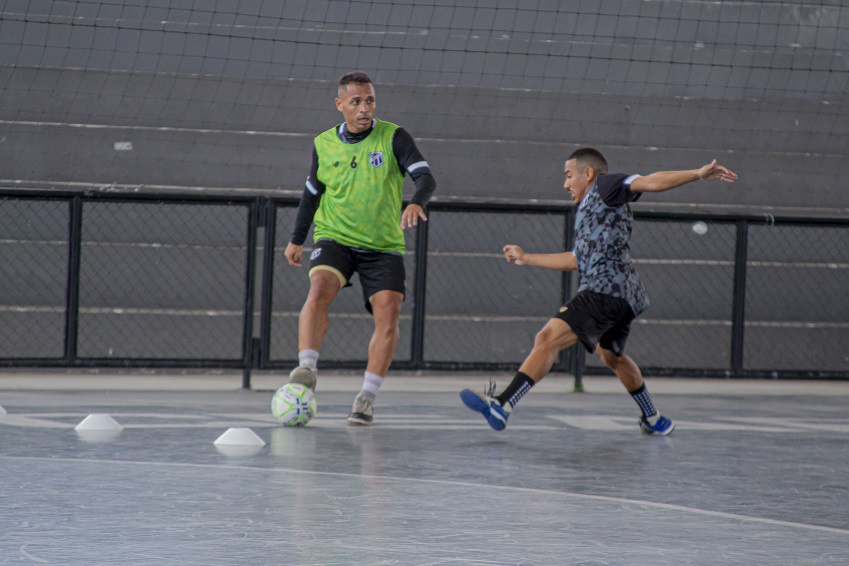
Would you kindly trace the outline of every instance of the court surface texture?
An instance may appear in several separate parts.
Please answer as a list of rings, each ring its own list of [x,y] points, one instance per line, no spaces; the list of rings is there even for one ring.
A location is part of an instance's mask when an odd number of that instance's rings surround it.
[[[269,411],[270,396],[286,379],[285,375],[254,374],[251,391],[240,389],[241,375],[197,374],[193,375],[5,372],[0,378],[0,482],[0,564],[373,565],[761,565],[849,564],[849,382],[647,379],[657,406],[678,424],[669,438],[640,434],[637,407],[613,377],[586,377],[584,393],[573,393],[571,377],[552,375],[531,391],[516,408],[505,431],[496,432],[460,402],[458,392],[465,387],[481,389],[491,377],[502,387],[511,379],[507,374],[390,375],[379,393],[374,427],[348,427],[345,420],[362,379],[354,372],[321,372],[317,389],[318,414],[305,429],[277,427]],[[248,428],[266,443],[261,447],[222,448],[213,442],[231,428]],[[116,433],[84,433],[74,428],[91,414],[107,414],[124,428]]]

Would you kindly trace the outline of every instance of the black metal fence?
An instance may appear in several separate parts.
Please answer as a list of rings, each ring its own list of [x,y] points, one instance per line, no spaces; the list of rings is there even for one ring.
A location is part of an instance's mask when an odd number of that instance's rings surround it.
[[[297,357],[297,317],[308,290],[307,268],[291,268],[282,256],[298,203],[294,197],[93,190],[1,189],[0,203],[0,365],[7,367],[146,367],[243,369],[245,387],[249,386],[251,369],[289,369]],[[648,375],[748,377],[849,378],[849,218],[663,212],[637,208],[632,253],[653,305],[634,325],[627,349]],[[435,201],[429,205],[429,221],[407,232],[407,297],[401,313],[401,338],[393,369],[473,370],[516,369],[532,347],[534,335],[575,289],[574,274],[509,265],[499,251],[505,243],[516,243],[533,252],[559,252],[571,238],[573,211],[567,203],[496,203],[471,200]],[[355,277],[352,288],[341,293],[331,310],[331,326],[321,352],[323,368],[363,367],[372,327]],[[562,354],[554,370],[579,374],[607,372],[599,361],[574,348]]]

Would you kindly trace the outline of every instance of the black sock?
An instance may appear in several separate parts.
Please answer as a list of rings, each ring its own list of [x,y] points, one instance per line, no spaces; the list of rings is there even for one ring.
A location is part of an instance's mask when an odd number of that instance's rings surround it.
[[[509,386],[499,395],[496,398],[503,407],[509,403],[510,408],[514,407],[518,402],[533,386],[535,382],[531,377],[521,372],[517,372]]]
[[[642,384],[640,388],[630,393],[631,395],[637,403],[645,417],[651,417],[657,413],[645,384]]]

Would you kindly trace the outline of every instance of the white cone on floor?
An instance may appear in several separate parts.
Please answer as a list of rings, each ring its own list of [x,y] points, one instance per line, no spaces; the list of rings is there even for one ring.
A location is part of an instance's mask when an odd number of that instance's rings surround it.
[[[213,443],[218,451],[230,457],[239,457],[250,456],[259,453],[262,449],[265,443],[260,437],[249,428],[230,428]]]
[[[74,429],[80,439],[84,441],[96,443],[101,442],[109,442],[117,439],[120,435],[123,427],[118,423],[108,414],[99,414],[95,413],[89,415],[78,424]]]
[[[0,404],[0,415],[4,415],[8,413],[7,412]]]
[[[217,446],[264,446],[265,442],[255,433],[249,428],[230,428],[213,443]]]
[[[79,431],[120,431],[124,428],[118,423],[108,414],[90,414],[74,428]]]

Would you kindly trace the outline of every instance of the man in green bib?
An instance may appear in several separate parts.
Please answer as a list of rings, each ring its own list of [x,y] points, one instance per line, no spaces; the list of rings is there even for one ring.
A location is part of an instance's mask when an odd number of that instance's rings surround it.
[[[290,382],[303,384],[314,390],[320,346],[328,328],[329,307],[341,289],[349,285],[354,272],[359,275],[367,310],[374,316],[374,331],[368,349],[368,361],[361,390],[355,399],[348,423],[354,425],[372,425],[374,401],[391,363],[399,337],[399,318],[406,287],[403,257],[405,246],[403,230],[427,219],[423,209],[436,187],[430,168],[408,132],[395,124],[375,119],[376,100],[373,83],[367,74],[353,71],[340,78],[335,102],[345,121],[314,138],[311,168],[299,206],[295,226],[284,254],[290,265],[300,267],[304,243],[311,225],[315,223],[313,251],[310,256],[310,291],[299,316],[299,366],[290,373]],[[416,190],[408,206],[402,211],[402,189],[406,173],[414,180]]]

